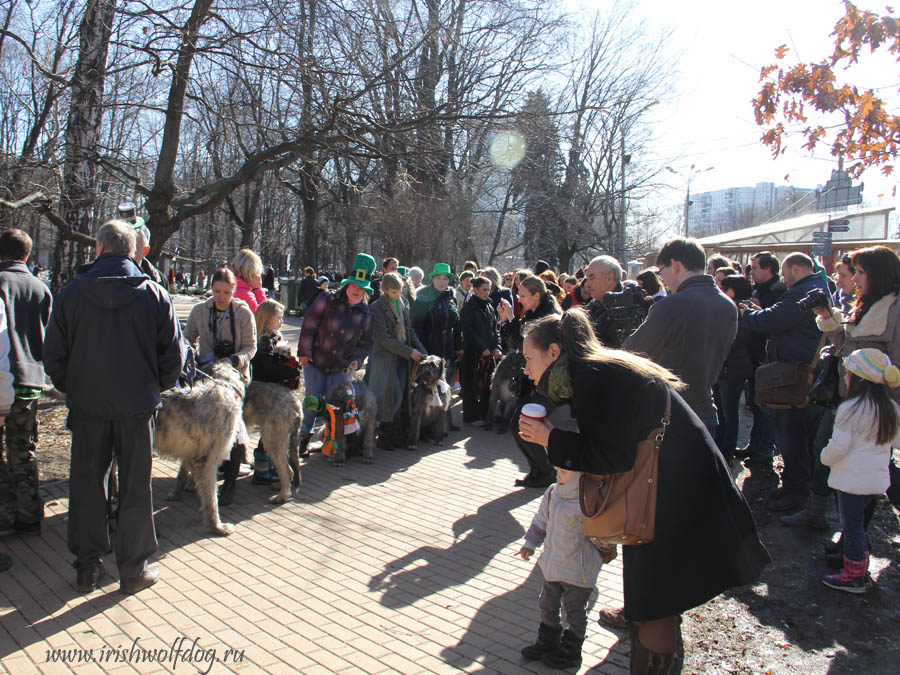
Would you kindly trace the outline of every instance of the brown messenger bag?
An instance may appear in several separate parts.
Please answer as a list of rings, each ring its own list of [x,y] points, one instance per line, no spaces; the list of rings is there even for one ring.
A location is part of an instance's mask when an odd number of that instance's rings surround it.
[[[671,419],[671,390],[666,387],[667,400],[665,413],[661,420],[661,426],[654,428],[646,439],[638,443],[634,466],[629,471],[613,474],[582,474],[580,485],[580,501],[583,518],[584,535],[593,537],[607,544],[638,545],[650,542],[654,537],[657,500],[659,453],[666,431]]]

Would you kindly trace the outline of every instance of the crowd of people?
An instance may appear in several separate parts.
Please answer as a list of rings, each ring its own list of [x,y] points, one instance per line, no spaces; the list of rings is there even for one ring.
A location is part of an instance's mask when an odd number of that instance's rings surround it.
[[[741,462],[753,472],[774,475],[776,454],[781,456],[780,486],[767,503],[784,525],[826,531],[828,498],[835,493],[841,518],[841,539],[826,546],[827,559],[840,569],[822,580],[833,589],[862,594],[870,584],[868,527],[877,497],[891,486],[892,449],[900,440],[900,302],[900,258],[884,245],[861,249],[839,259],[832,278],[807,254],[757,252],[746,266],[718,255],[709,257],[696,240],[677,238],[664,243],[653,266],[629,280],[618,260],[603,254],[572,275],[554,272],[545,262],[504,273],[468,260],[458,275],[443,261],[426,270],[361,254],[338,283],[306,266],[299,290],[303,321],[295,357],[281,333],[284,311],[260,256],[246,248],[210,276],[210,297],[192,308],[183,334],[171,300],[145,256],[149,234],[135,222],[113,219],[97,230],[96,256],[52,302],[50,292],[26,267],[32,241],[19,229],[0,233],[0,421],[4,421],[0,534],[40,534],[43,512],[37,492],[36,403],[48,377],[67,398],[72,442],[68,544],[76,560],[76,585],[83,593],[95,589],[108,547],[106,478],[113,456],[118,460],[119,521],[114,542],[123,593],[135,593],[159,580],[148,561],[157,548],[150,485],[154,422],[163,391],[174,385],[192,363],[228,362],[244,381],[276,382],[319,398],[361,369],[378,401],[378,449],[408,448],[411,378],[426,355],[441,358],[446,384],[461,396],[463,424],[478,430],[494,422],[489,404],[493,374],[501,358],[521,358],[511,433],[529,468],[515,486],[546,490],[519,555],[527,560],[540,545],[544,583],[537,641],[521,652],[561,669],[580,664],[588,600],[600,567],[618,554],[614,546],[584,536],[578,500],[581,474],[621,474],[634,466],[637,445],[665,418],[665,432],[659,459],[655,537],[647,544],[623,547],[625,604],[604,616],[632,627],[632,672],[678,672],[681,614],[731,587],[753,582],[769,561],[747,503],[733,481]],[[821,366],[835,369],[835,394],[830,401],[808,400],[796,405],[757,405],[760,371],[774,364],[814,365],[823,346],[832,354]],[[220,505],[232,503],[241,465],[247,461],[249,437],[242,426],[223,470]],[[261,444],[253,453],[253,483],[268,484],[277,480]],[[308,407],[299,426],[299,454],[309,455],[318,412]],[[753,417],[748,445],[738,448],[742,396]],[[523,415],[526,404],[546,411],[544,416]]]

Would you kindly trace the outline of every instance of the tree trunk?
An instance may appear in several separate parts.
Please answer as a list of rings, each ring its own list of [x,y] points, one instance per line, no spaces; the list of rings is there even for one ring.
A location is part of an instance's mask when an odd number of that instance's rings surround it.
[[[65,135],[65,154],[61,205],[65,221],[75,232],[90,234],[95,196],[96,156],[103,111],[102,104],[108,48],[117,0],[89,0],[80,28],[79,56],[75,66],[71,86],[71,100]],[[55,290],[74,276],[74,270],[90,252],[85,244],[67,241],[61,230],[57,235],[52,265],[51,286]]]

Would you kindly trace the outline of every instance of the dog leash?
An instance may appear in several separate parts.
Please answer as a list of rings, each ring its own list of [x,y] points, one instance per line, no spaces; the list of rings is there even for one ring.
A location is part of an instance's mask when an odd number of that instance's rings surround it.
[[[211,380],[215,383],[225,385],[234,390],[236,393],[239,399],[243,399],[246,393],[236,386],[228,382],[218,380],[210,375],[201,370],[197,369],[196,374],[207,378]]]

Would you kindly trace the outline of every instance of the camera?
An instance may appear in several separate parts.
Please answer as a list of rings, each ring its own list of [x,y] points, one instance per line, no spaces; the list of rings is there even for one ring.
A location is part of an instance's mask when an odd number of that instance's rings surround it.
[[[646,291],[639,287],[629,286],[618,292],[608,292],[603,297],[603,303],[610,310],[618,308],[628,309],[637,306],[643,305],[643,299],[647,296]]]
[[[831,301],[829,295],[820,289],[812,289],[805,297],[798,301],[797,305],[801,311],[812,311],[821,308],[827,308],[831,306]]]
[[[214,347],[214,355],[217,359],[228,358],[234,354],[235,350],[233,342],[229,341],[222,341],[216,343]]]

